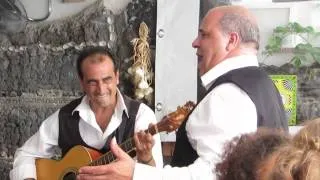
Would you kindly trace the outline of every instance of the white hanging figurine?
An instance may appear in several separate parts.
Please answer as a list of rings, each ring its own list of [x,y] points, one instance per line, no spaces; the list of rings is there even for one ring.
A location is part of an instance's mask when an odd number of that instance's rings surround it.
[[[134,85],[135,90],[134,91],[136,100],[137,99],[145,99],[149,104],[152,103],[153,97],[153,89],[151,86],[153,78],[153,74],[152,70],[150,51],[148,40],[148,36],[149,30],[147,26],[143,21],[140,25],[139,30],[139,38],[135,38],[131,41],[133,45],[134,50],[133,61],[134,61],[132,66],[128,69],[128,72],[131,76],[132,81]]]

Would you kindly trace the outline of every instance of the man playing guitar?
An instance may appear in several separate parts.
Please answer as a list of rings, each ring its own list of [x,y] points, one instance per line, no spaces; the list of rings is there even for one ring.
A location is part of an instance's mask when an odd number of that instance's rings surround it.
[[[80,54],[77,60],[77,70],[81,86],[85,94],[84,96],[71,102],[60,109],[43,121],[38,131],[26,141],[24,145],[16,151],[14,161],[13,168],[10,173],[11,180],[18,180],[30,178],[37,179],[35,160],[38,158],[50,158],[55,155],[53,149],[57,146],[61,148],[63,157],[71,149],[75,146],[79,145],[105,153],[109,151],[109,144],[113,136],[119,144],[123,142],[130,137],[132,137],[134,132],[147,129],[150,123],[156,123],[156,119],[152,110],[147,106],[121,94],[117,86],[119,82],[119,74],[117,60],[105,49],[101,47],[96,47],[83,50]],[[154,145],[152,149],[152,154],[154,158],[154,166],[163,167],[160,139],[159,135],[154,135]],[[145,159],[141,156],[140,162],[147,162],[151,159]]]

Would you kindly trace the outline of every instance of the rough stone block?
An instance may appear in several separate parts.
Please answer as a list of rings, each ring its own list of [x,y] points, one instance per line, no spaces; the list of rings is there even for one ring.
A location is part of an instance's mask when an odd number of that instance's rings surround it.
[[[31,135],[35,133],[43,120],[60,107],[76,97],[78,97],[82,94],[77,77],[75,66],[75,62],[80,50],[87,46],[95,46],[100,45],[108,47],[119,59],[121,65],[120,73],[126,72],[132,61],[126,61],[132,57],[132,46],[130,42],[132,39],[138,36],[138,29],[139,25],[142,21],[146,22],[150,29],[151,46],[155,44],[156,18],[156,1],[140,0],[131,2],[127,9],[122,13],[115,15],[103,5],[102,1],[100,0],[77,15],[67,18],[50,22],[36,23],[27,24],[26,28],[21,32],[8,35],[0,34],[0,146],[0,179],[7,180],[14,153],[17,147],[21,146]],[[120,89],[125,93],[129,92],[132,88],[127,76],[123,75],[120,79]],[[154,52],[152,58],[154,61]]]

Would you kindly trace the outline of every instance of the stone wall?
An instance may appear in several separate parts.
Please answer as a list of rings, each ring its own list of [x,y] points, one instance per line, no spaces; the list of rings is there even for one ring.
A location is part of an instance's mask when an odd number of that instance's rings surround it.
[[[0,151],[0,179],[8,180],[8,173],[12,166],[13,155],[17,147],[21,146],[38,128],[41,122],[49,115],[66,103],[82,94],[75,70],[75,59],[79,51],[86,46],[108,46],[118,56],[121,66],[121,76],[120,89],[128,95],[132,95],[132,89],[126,71],[131,62],[132,48],[130,41],[136,36],[139,25],[142,21],[146,22],[150,29],[150,42],[153,52],[155,48],[156,18],[156,1],[138,0],[133,0],[122,14],[115,15],[100,1],[75,16],[60,20],[49,22],[27,24],[24,31],[10,35],[0,34]],[[320,115],[320,106],[318,102],[320,93],[319,89],[320,85],[320,67],[302,68],[298,70],[289,65],[279,67],[268,66],[264,68],[271,74],[298,74],[298,120],[311,119]],[[171,154],[173,145],[169,145],[165,154]]]
[[[64,104],[77,97],[82,94],[79,85],[75,68],[75,60],[80,50],[87,46],[107,46],[117,56],[121,66],[120,73],[121,71],[120,89],[131,96],[132,92],[131,84],[128,80],[126,70],[131,65],[132,47],[130,41],[134,38],[138,36],[138,29],[141,22],[144,20],[150,29],[150,41],[153,51],[155,47],[156,5],[155,1],[138,0],[134,0],[127,6],[126,10],[118,15],[114,15],[108,8],[103,6],[103,2],[99,1],[86,9],[78,15],[55,21],[38,23],[29,23],[22,32],[11,34],[0,34],[0,146],[0,179],[4,180],[9,179],[8,173],[12,166],[13,155],[17,147],[21,146],[31,135],[35,133],[42,121]]]
[[[280,67],[272,66],[263,66],[269,74],[274,74],[274,75],[278,74],[283,75],[283,74],[292,75],[297,75],[297,124],[301,124],[306,120],[311,120],[315,118],[320,117],[320,102],[319,104],[320,96],[320,65],[316,63],[308,67],[303,67],[297,68],[290,64],[286,64]]]

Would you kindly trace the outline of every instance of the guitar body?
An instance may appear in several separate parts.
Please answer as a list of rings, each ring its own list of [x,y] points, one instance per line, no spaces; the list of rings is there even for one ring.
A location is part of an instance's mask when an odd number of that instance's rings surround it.
[[[36,159],[36,164],[37,180],[74,180],[76,179],[76,175],[79,168],[87,165],[93,161],[99,158],[101,155],[100,153],[94,150],[79,145],[74,147],[65,155],[63,159],[59,161],[47,159]]]
[[[36,159],[36,164],[37,180],[76,180],[76,176],[79,168],[88,165],[93,166],[107,164],[114,161],[117,158],[110,151],[102,155],[102,154],[95,150],[78,145],[69,150],[62,160],[59,161],[47,159]],[[165,131],[170,132],[178,128],[185,119],[195,105],[193,102],[189,101],[182,107],[178,107],[176,111],[171,113],[166,116],[159,122],[155,125],[145,130],[145,133],[150,133],[153,135],[160,132]],[[135,145],[133,138],[129,138],[119,146],[126,152],[129,153],[134,150]]]

